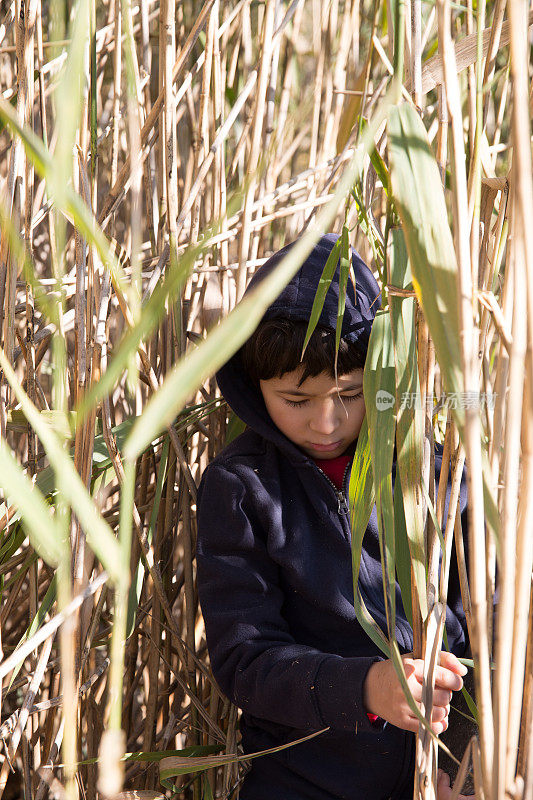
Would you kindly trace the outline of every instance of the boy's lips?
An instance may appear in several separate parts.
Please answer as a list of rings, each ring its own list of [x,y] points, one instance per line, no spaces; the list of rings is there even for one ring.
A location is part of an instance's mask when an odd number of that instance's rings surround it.
[[[311,443],[309,445],[310,448],[319,451],[328,452],[336,449],[342,444],[342,440],[339,440],[332,443],[327,444]]]

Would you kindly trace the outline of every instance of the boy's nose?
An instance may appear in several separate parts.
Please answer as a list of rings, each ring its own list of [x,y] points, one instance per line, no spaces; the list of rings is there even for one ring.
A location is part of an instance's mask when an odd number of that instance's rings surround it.
[[[335,431],[338,426],[338,416],[334,401],[330,398],[318,406],[315,413],[312,417],[309,424],[311,430],[322,435],[329,435]]]

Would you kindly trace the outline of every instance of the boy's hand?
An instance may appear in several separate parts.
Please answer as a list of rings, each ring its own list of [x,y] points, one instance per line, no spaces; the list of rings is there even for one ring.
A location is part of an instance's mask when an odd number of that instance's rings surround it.
[[[405,730],[417,732],[419,723],[408,705],[392,662],[387,660],[374,663],[368,671],[363,688],[366,710]],[[435,686],[433,698],[432,728],[435,734],[439,734],[448,728],[449,706],[453,692],[461,689],[463,685],[462,677],[467,673],[467,668],[462,665],[454,654],[442,651],[440,655],[439,664],[435,671]],[[424,661],[405,654],[402,659],[407,681],[412,694],[419,707],[421,703]]]
[[[452,788],[450,784],[450,776],[442,770],[438,768],[437,777],[437,800],[449,800],[452,796]],[[457,800],[475,800],[475,795],[459,795]]]

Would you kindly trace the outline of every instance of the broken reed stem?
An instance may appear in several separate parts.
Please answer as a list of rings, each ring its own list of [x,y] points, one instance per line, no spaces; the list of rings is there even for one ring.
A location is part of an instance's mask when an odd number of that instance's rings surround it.
[[[35,83],[34,78],[35,56],[34,50],[37,19],[37,2],[31,2],[27,10],[25,21],[25,36],[26,42],[25,59],[27,98],[25,115],[29,126],[34,129],[34,107]],[[35,323],[35,311],[33,287],[30,282],[26,282],[26,339],[25,343],[26,355],[27,393],[32,402],[36,403],[35,356],[34,327]],[[33,251],[33,237],[32,217],[35,173],[32,161],[25,159],[24,236],[27,251],[31,258]],[[29,586],[29,622],[35,618],[38,609],[39,595],[39,565],[37,561],[30,566],[28,574]],[[37,437],[30,424],[27,424],[27,458],[29,475],[34,476],[37,471]],[[28,734],[24,730],[25,721],[20,720],[19,735],[23,736],[22,747],[26,788],[31,782],[29,766],[29,756],[30,745],[27,738]],[[33,659],[33,666],[36,671],[36,685],[39,686],[49,657],[49,652],[45,661]],[[39,764],[41,759],[40,737],[37,735],[32,754],[34,764]],[[33,721],[29,720],[29,738],[31,739]],[[13,745],[14,734],[9,746]]]
[[[521,714],[528,718],[526,674],[526,649],[528,634],[528,618],[531,614],[531,577],[533,566],[533,550],[531,546],[531,533],[533,522],[533,396],[532,376],[529,365],[525,380],[521,438],[522,452],[522,476],[518,504],[518,525],[516,549],[516,567],[515,600],[512,643],[511,672],[509,681],[510,691],[507,730],[506,776],[505,785],[510,787],[514,785],[517,768],[517,759]],[[521,750],[522,754],[528,754],[533,738],[532,730],[525,725]],[[522,759],[528,766],[530,776],[533,765],[529,754],[529,763]],[[523,766],[517,771],[525,781],[526,776]]]
[[[421,30],[422,24],[422,5],[421,0],[411,0],[411,62],[410,71],[412,83],[412,94],[414,103],[417,107],[421,107],[423,98],[422,89],[422,45],[421,38],[422,34]]]
[[[63,623],[59,631],[61,652],[61,682],[64,701],[63,708],[63,719],[65,726],[65,733],[62,744],[62,754],[64,765],[65,786],[67,800],[77,800],[77,791],[75,783],[78,740],[76,679],[75,674],[76,646],[75,638],[76,634],[75,619],[74,615],[69,615]],[[71,598],[71,570],[70,557],[58,567],[58,606],[61,611],[69,605]]]
[[[325,8],[322,4],[318,4],[317,13],[313,15],[313,52],[316,64],[315,73],[315,79],[313,95],[314,100],[313,104],[311,138],[308,163],[309,168],[313,168],[317,162],[321,101],[322,97],[322,85],[324,73],[326,54],[325,48],[322,47],[322,41],[325,34],[324,26],[325,26],[324,12]]]
[[[225,75],[223,75],[223,69],[220,45],[222,30],[219,26],[220,2],[216,0],[212,12],[215,28],[213,46],[213,90],[212,94],[213,110],[213,133],[222,126],[224,113],[224,95]],[[214,160],[213,195],[213,217],[221,220],[221,231],[223,235],[227,231],[228,225],[226,214],[227,199],[226,166],[225,152],[224,148],[219,148]],[[219,280],[223,306],[223,310],[227,312],[230,308],[228,277],[223,270],[219,275]],[[228,266],[229,260],[229,251],[227,241],[215,248],[215,262],[222,267]]]
[[[473,152],[470,160],[468,174],[469,207],[471,211],[470,254],[472,278],[472,283],[475,288],[478,284],[479,240],[481,186],[482,173],[481,168],[481,148],[483,120],[483,34],[485,23],[485,16],[486,4],[485,0],[481,0],[477,3],[476,12],[476,35],[475,92],[475,116],[471,118],[471,131],[473,124],[474,135]],[[477,312],[477,299],[473,295],[474,312]]]
[[[205,55],[200,92],[199,103],[196,159],[195,172],[199,169],[201,164],[207,156],[209,149],[209,128],[210,88],[212,72],[214,42],[217,19],[214,13],[218,11],[213,4],[210,14],[206,32]],[[194,244],[198,239],[200,227],[200,213],[202,205],[199,195],[192,206],[191,215],[190,242]]]
[[[523,776],[525,789],[524,800],[531,800],[533,793],[533,783],[532,779],[533,773],[533,737],[532,733],[533,727],[533,616],[530,612],[527,639],[526,661],[524,691],[523,713],[521,725],[520,738],[518,754],[518,775]],[[530,596],[530,609],[533,604],[533,590]]]
[[[208,14],[214,0],[207,0],[204,5],[186,41],[174,66],[172,80],[176,82],[199,35],[206,22]],[[131,167],[131,156],[128,156],[123,164],[116,182],[110,190],[102,209],[98,217],[99,223],[104,227],[107,220],[130,175]],[[160,93],[145,120],[140,133],[140,149],[144,152],[149,135],[157,120],[164,103],[164,94]]]
[[[514,187],[513,216],[516,237],[513,243],[515,254],[525,279],[527,298],[528,337],[526,370],[527,380],[526,397],[528,402],[527,409],[529,413],[526,430],[525,473],[525,498],[531,499],[531,482],[529,458],[529,450],[531,435],[531,377],[533,373],[533,287],[531,283],[533,276],[533,237],[531,229],[531,221],[533,213],[533,185],[530,134],[528,59],[528,28],[527,7],[514,0],[510,0],[508,8],[510,26],[511,80],[513,91],[512,116],[513,136],[513,183]],[[510,750],[507,760],[507,778],[508,786],[514,779],[513,754]],[[517,710],[517,696],[513,690],[513,706],[511,710],[514,728],[516,724]],[[533,737],[530,729],[523,743],[523,749],[530,751]],[[523,600],[525,592],[523,585],[524,577],[520,574],[518,587],[521,592],[519,599]],[[515,678],[520,676],[521,662],[514,666]],[[523,634],[523,622],[515,631],[515,637]],[[523,569],[527,568],[528,558],[519,566]],[[517,655],[521,655],[521,645],[516,643]],[[531,778],[531,763],[526,767]],[[529,681],[529,691],[531,694],[531,681]],[[527,506],[521,513],[527,513]],[[511,737],[517,736],[513,730]],[[520,540],[524,535],[521,529]]]
[[[266,4],[262,34],[262,52],[257,85],[249,157],[247,162],[246,171],[249,181],[246,190],[243,206],[242,226],[239,250],[239,261],[240,265],[237,277],[237,300],[241,298],[247,281],[247,273],[246,264],[249,253],[250,235],[251,205],[254,199],[257,182],[256,172],[258,167],[263,127],[264,110],[266,101],[266,94],[272,58],[274,24],[275,0],[267,0]]]
[[[178,212],[177,177],[177,157],[176,124],[175,107],[173,95],[172,73],[175,60],[176,47],[175,32],[175,0],[164,0],[161,9],[161,23],[163,27],[163,35],[161,39],[163,58],[162,71],[163,79],[164,101],[162,117],[162,125],[164,132],[164,139],[160,142],[164,150],[161,154],[162,162],[164,167],[166,207],[167,213],[167,227],[170,241],[171,253],[171,259],[177,259],[176,251],[177,241],[176,221]]]
[[[120,107],[121,95],[122,61],[122,23],[121,0],[114,0],[113,10],[114,24],[115,47],[113,55],[113,123],[111,160],[110,183],[112,187],[117,180],[119,151],[119,134],[121,117],[119,111]]]
[[[319,159],[323,158],[323,154],[331,145],[331,126],[333,95],[333,78],[334,74],[333,70],[329,69],[324,71],[323,78],[323,91],[321,112],[325,123],[324,133],[320,138]],[[326,52],[326,57],[330,56],[332,52],[337,25],[339,9],[339,4],[338,0],[332,0],[325,9],[327,15],[326,22],[325,35],[323,41],[323,46]]]
[[[500,528],[499,597],[496,637],[496,662],[499,668],[496,676],[494,698],[495,724],[495,751],[493,763],[493,785],[496,797],[503,796],[506,786],[506,770],[508,735],[508,720],[513,629],[515,609],[516,543],[520,447],[524,377],[524,360],[526,348],[526,327],[523,323],[526,315],[526,295],[523,289],[525,274],[524,264],[516,244],[516,235],[511,238],[511,250],[508,269],[514,269],[513,323],[509,370],[509,388],[506,411],[504,448],[506,453],[503,478],[502,524]]]
[[[519,238],[518,246],[525,262],[528,318],[533,320],[533,233],[531,223],[533,216],[533,175],[530,134],[528,59],[528,22],[527,7],[516,0],[509,0],[508,8],[510,27],[510,47],[511,53],[510,66],[513,95],[512,110],[513,152],[513,177],[514,191],[513,212],[517,221],[516,233]],[[533,323],[528,328],[528,360],[533,363]]]
[[[76,230],[76,283],[75,306],[75,352],[78,360],[76,399],[80,400],[85,390],[87,379],[95,378],[93,365],[87,363],[87,352],[86,331],[92,329],[92,314],[87,318],[86,278],[90,286],[93,281],[87,276],[86,264],[88,247],[85,240]],[[93,411],[82,424],[77,426],[75,438],[75,465],[85,484],[89,485],[94,443],[94,422],[95,412]],[[72,528],[71,537],[74,556],[72,568],[73,587],[74,593],[82,592],[89,580],[88,569],[93,560],[88,553],[89,563],[86,563],[86,537],[79,520],[74,516],[71,523]],[[91,188],[83,160],[83,153],[78,149],[78,161],[80,193],[87,207],[92,208],[92,197]],[[90,608],[85,608],[80,614],[81,624],[78,629],[78,639],[76,656],[78,665],[86,618]]]
[[[494,734],[491,699],[489,648],[487,632],[486,559],[481,449],[481,431],[478,409],[465,408],[464,445],[468,464],[470,571],[470,585],[474,633],[472,648],[477,667],[475,674],[482,754],[483,783],[488,800],[491,796],[491,784],[490,765],[492,761]],[[478,391],[477,347],[478,333],[474,326],[473,311],[473,292],[470,253],[470,239],[465,160],[461,106],[455,63],[455,54],[450,32],[450,12],[447,0],[438,0],[439,43],[442,53],[447,104],[451,124],[453,147],[452,171],[454,183],[453,197],[456,223],[456,251],[458,263],[460,300],[459,304],[461,359],[465,391]]]
[[[281,39],[276,37],[272,50],[271,64],[268,87],[266,93],[266,100],[263,125],[263,138],[262,149],[266,159],[270,159],[274,144],[273,136],[276,90],[279,78],[278,74],[280,62],[280,55]],[[256,260],[262,232],[254,230],[251,240],[251,245],[249,255],[250,260]],[[267,178],[268,170],[263,170],[260,176],[258,191],[258,200],[261,201],[267,191],[267,187],[270,183]],[[278,1],[275,6],[274,17],[274,30],[279,29],[282,13],[281,5]],[[260,218],[265,208],[261,203],[256,213],[256,218]]]
[[[482,83],[484,87],[488,85],[494,76],[495,62],[499,47],[505,11],[506,4],[505,0],[496,0],[490,30],[490,38],[486,57],[485,66]],[[485,95],[483,106],[483,125],[485,128],[489,106],[490,92]]]

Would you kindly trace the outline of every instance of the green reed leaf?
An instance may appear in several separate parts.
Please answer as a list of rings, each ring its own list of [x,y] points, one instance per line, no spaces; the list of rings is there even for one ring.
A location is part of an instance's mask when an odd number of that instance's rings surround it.
[[[459,303],[457,266],[452,235],[449,226],[443,188],[437,163],[432,152],[424,125],[415,109],[406,104],[389,107],[388,124],[391,182],[395,204],[402,222],[413,278],[413,284],[430,330],[447,392],[462,394],[464,387],[460,358],[459,319],[458,311]],[[490,479],[491,471],[487,453],[482,450],[485,515],[499,545],[499,519],[497,505],[492,494]],[[458,402],[453,414],[463,440],[465,419],[463,404]]]
[[[194,745],[178,750],[144,751],[129,752],[124,753],[119,760],[127,762],[158,763],[166,758],[176,756],[190,757],[205,756],[218,753],[224,748],[223,745]],[[97,757],[93,757],[76,762],[78,766],[85,766],[99,763],[100,759]]]
[[[15,225],[12,217],[4,201],[0,200],[0,229],[8,244],[11,257],[17,264],[17,271],[23,274],[24,280],[31,285],[36,307],[58,328],[57,303],[49,298],[39,281],[32,262],[29,257],[27,248],[20,237],[20,232]],[[0,99],[0,119],[2,114],[1,97]]]
[[[20,518],[20,510],[10,518],[10,528],[5,528],[6,535],[2,540],[2,545],[0,548],[0,564],[8,560],[19,548],[23,543],[26,535],[21,525],[16,523]],[[0,508],[0,512],[4,513],[8,504],[3,504]]]
[[[395,374],[394,353],[389,315],[387,311],[379,310],[376,315],[372,327],[364,370],[364,391],[374,483],[383,576],[384,597],[390,639],[394,638],[395,628],[395,600],[396,590],[394,513],[391,475],[393,459],[395,427]]]
[[[71,411],[64,412],[56,409],[44,410],[40,412],[43,420],[48,423],[53,430],[63,439],[67,440],[72,439],[75,433],[76,421],[76,413]],[[25,432],[27,429],[27,421],[22,411],[18,410],[9,410],[7,414],[6,427],[11,430],[15,430],[19,432]]]
[[[230,411],[226,428],[225,446],[229,445],[235,438],[245,431],[247,425],[232,411]]]
[[[172,750],[149,752],[142,752],[126,753],[124,757],[125,761],[156,763],[161,762],[164,758],[175,757],[196,757],[207,756],[218,753],[223,749],[223,745],[194,745],[178,750]]]
[[[8,102],[0,98],[0,119],[3,119],[13,135],[22,141],[26,154],[33,164],[36,171],[46,182],[50,198],[59,211],[71,219],[81,234],[97,251],[104,266],[110,270],[113,281],[125,291],[129,284],[114,254],[114,250],[96,221],[91,211],[70,184],[62,185],[57,179],[57,165],[42,141],[30,128],[21,125],[17,115]]]
[[[10,577],[4,581],[4,577],[2,575],[2,591],[5,593],[16,584],[19,579],[24,579],[32,564],[36,563],[39,558],[38,553],[31,549],[30,549],[23,562],[11,572]]]
[[[339,238],[335,243],[328,257],[320,278],[311,311],[302,351],[302,359],[311,337],[318,323],[324,304],[326,296],[336,269],[341,248],[341,239]]]
[[[98,434],[94,440],[92,474],[103,474],[112,464],[112,463],[103,434]],[[47,466],[35,476],[35,485],[46,498],[52,497],[56,491],[57,486],[56,473],[51,465]],[[134,418],[128,418],[112,429],[120,453],[127,435],[133,426]],[[3,549],[6,545],[5,541],[0,549],[0,564],[7,556]],[[12,526],[20,518],[20,514],[17,510],[10,520]],[[0,508],[0,516],[6,512],[6,503],[1,503]],[[105,481],[105,485],[114,476],[114,472]],[[74,447],[70,451],[71,459],[74,454]],[[46,421],[46,413],[40,412]],[[22,415],[26,419],[22,412],[18,412]]]
[[[214,800],[213,792],[209,781],[206,775],[203,786],[203,796],[202,800]]]
[[[0,347],[0,365],[7,381],[11,387],[28,421],[44,446],[52,467],[62,478],[61,486],[66,500],[72,507],[86,533],[88,543],[97,556],[112,580],[119,581],[123,578],[122,562],[119,545],[111,529],[97,510],[94,503],[67,453],[63,448],[56,434],[42,418],[38,410],[22,388],[5,356],[4,352]]]
[[[388,119],[389,147],[391,166],[391,181],[396,207],[401,219],[412,272],[413,284],[433,338],[448,392],[462,392],[463,380],[458,357],[460,350],[459,331],[457,266],[452,235],[448,223],[447,211],[438,166],[430,147],[424,126],[415,110],[407,105],[390,107]],[[465,418],[462,409],[458,409],[460,419]]]
[[[383,187],[384,192],[388,197],[389,191],[389,185],[390,183],[389,172],[385,163],[381,155],[374,146],[370,151],[370,160],[379,179]],[[362,121],[362,132],[367,128],[367,120],[363,116]]]
[[[29,626],[15,647],[14,653],[26,641],[33,636],[45,620],[47,615],[56,599],[57,591],[57,573],[55,573],[51,581],[43,599],[38,609]],[[11,675],[8,690],[11,686],[23,665],[22,661],[15,666]]]
[[[350,275],[351,255],[349,237],[349,232],[346,223],[342,228],[339,273],[339,289],[338,304],[336,326],[335,351],[335,375],[337,375],[338,353],[340,345],[344,315],[345,311],[347,286]]]
[[[193,270],[195,262],[205,247],[204,242],[190,248],[182,255],[174,269],[171,264],[166,269],[164,279],[158,283],[154,291],[144,303],[137,322],[125,332],[116,351],[110,359],[106,370],[99,381],[95,383],[81,401],[78,410],[82,417],[99,402],[102,398],[111,393],[114,387],[131,361],[141,343],[148,340],[161,319],[165,315],[168,304],[174,302],[185,282]]]
[[[398,474],[398,464],[397,466],[393,492],[394,514],[395,541],[396,545],[396,561],[395,565],[397,578],[400,589],[403,606],[409,624],[413,627],[413,618],[411,589],[412,585],[411,578],[411,557],[409,547],[409,543],[400,478]]]
[[[383,273],[384,261],[384,252],[381,232],[377,227],[375,222],[369,216],[363,200],[363,194],[361,184],[356,181],[351,190],[352,199],[354,199],[357,211],[357,223],[361,231],[367,239],[370,244],[375,264],[378,271],[380,280],[382,284],[385,282]]]
[[[42,494],[25,474],[13,456],[8,446],[4,440],[0,440],[0,484],[12,502],[18,507],[24,527],[27,533],[33,548],[50,565],[57,566],[66,553],[65,544],[62,540],[58,527]]]
[[[389,297],[389,309],[395,356],[396,373],[397,421],[396,435],[397,451],[397,476],[400,481],[404,515],[404,523],[421,616],[424,621],[428,614],[426,584],[426,554],[422,496],[421,492],[422,472],[422,456],[424,445],[424,413],[417,401],[420,396],[420,391],[417,361],[416,328],[416,303],[414,298],[397,296],[391,293]],[[394,227],[389,234],[389,270],[391,286],[401,289],[409,288],[412,281],[403,231]],[[410,591],[407,586],[400,584],[404,603]],[[407,565],[402,564],[398,573],[407,579]],[[400,517],[399,508],[395,513]],[[410,584],[410,570],[409,566],[409,588]]]
[[[472,715],[475,724],[479,725],[479,714],[478,709],[473,697],[469,692],[463,684],[462,693],[466,703]],[[459,709],[454,709],[457,711]]]
[[[54,193],[60,192],[72,179],[73,160],[72,156],[79,127],[87,81],[85,66],[85,56],[89,41],[89,0],[78,0],[73,14],[70,35],[70,44],[67,57],[62,69],[56,95],[57,108],[61,110],[61,123],[57,128],[57,142],[54,154],[56,169],[53,175]]]
[[[369,612],[359,586],[359,579],[363,538],[373,509],[375,497],[371,460],[371,452],[368,434],[368,423],[365,415],[358,438],[350,475],[349,486],[349,493],[351,536],[352,570],[354,593],[354,607],[357,619],[369,637],[384,654],[388,659],[390,655],[390,648],[387,638],[379,626],[372,617]]]
[[[350,516],[352,532],[352,567],[354,586],[354,605],[357,619],[367,634],[376,645],[392,662],[410,708],[421,724],[428,729],[430,735],[453,760],[457,761],[428,726],[415,701],[408,685],[398,644],[393,638],[390,642],[370,614],[362,596],[358,585],[363,537],[368,524],[374,503],[374,485],[372,473],[372,459],[367,420],[365,416],[358,439],[349,482]]]
[[[292,746],[314,738],[327,730],[326,728],[307,736],[277,747],[267,749],[262,751],[240,755],[232,754],[228,754],[203,757],[171,757],[161,760],[160,765],[160,778],[161,782],[177,776],[190,773],[203,771],[211,768],[253,759],[276,752],[279,752]]]
[[[134,575],[132,577],[128,599],[128,606],[126,628],[126,638],[127,640],[133,631],[135,624],[135,619],[141,596],[146,566],[141,553]],[[146,536],[148,544],[152,543],[156,524],[158,516],[164,481],[166,477],[168,460],[169,446],[169,439],[167,435],[164,440],[158,467],[156,489],[150,519],[149,527]]]

